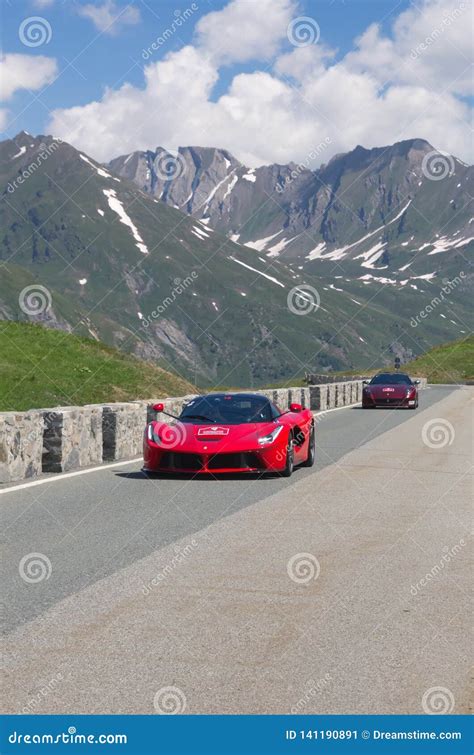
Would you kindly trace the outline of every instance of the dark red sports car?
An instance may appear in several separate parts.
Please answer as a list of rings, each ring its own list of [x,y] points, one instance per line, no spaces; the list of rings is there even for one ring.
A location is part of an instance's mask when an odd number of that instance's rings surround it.
[[[419,380],[412,381],[408,375],[403,373],[381,373],[376,375],[369,381],[364,381],[362,404],[362,408],[391,407],[416,409],[418,405],[418,388]]]
[[[289,477],[296,465],[313,466],[315,458],[315,432],[312,412],[295,403],[286,411],[282,411],[266,397],[250,393],[214,393],[194,398],[185,405],[179,417],[172,416],[173,422],[153,421],[146,426],[144,438],[144,470],[151,472],[180,472],[196,474],[207,473],[212,474],[250,472],[256,473],[275,472]],[[156,404],[153,408],[159,413],[164,411],[164,404]]]

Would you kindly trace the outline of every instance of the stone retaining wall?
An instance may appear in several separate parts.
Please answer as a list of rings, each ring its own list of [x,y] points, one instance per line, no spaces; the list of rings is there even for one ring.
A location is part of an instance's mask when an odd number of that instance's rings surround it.
[[[23,412],[0,413],[0,483],[13,482],[34,477],[46,472],[59,473],[100,464],[106,462],[129,459],[141,455],[143,434],[146,423],[157,416],[152,407],[159,399],[75,407],[61,407]],[[354,404],[362,400],[362,380],[352,380],[344,382],[279,389],[269,389],[255,392],[266,396],[284,410],[288,409],[291,403],[298,403],[315,411],[324,411],[332,408]],[[194,397],[188,396],[163,399],[165,411],[178,416],[185,403]],[[426,378],[421,378],[420,388],[426,388]],[[160,418],[169,423],[172,419],[163,414]]]

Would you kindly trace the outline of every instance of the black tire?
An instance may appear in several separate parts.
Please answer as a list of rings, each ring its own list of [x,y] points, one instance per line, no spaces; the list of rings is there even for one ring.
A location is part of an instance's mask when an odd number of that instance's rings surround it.
[[[311,467],[314,465],[316,456],[315,439],[315,428],[313,424],[311,427],[308,451],[308,455],[306,459],[301,466],[307,467]]]
[[[286,457],[285,467],[281,474],[282,477],[291,477],[294,469],[294,444],[293,437],[294,436],[290,435],[288,441]]]

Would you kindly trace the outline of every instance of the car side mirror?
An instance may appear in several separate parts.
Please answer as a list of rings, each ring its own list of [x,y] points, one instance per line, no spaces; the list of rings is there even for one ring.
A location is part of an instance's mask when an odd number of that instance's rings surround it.
[[[162,403],[157,403],[153,405],[153,410],[154,410],[159,413],[164,411],[164,404]]]
[[[414,382],[415,385],[418,385],[422,382],[418,379],[417,378]]]
[[[363,380],[362,383],[364,385],[368,385],[369,383],[369,381],[367,380]]]
[[[298,412],[302,411],[302,405],[297,403],[291,403],[289,408],[291,412]]]

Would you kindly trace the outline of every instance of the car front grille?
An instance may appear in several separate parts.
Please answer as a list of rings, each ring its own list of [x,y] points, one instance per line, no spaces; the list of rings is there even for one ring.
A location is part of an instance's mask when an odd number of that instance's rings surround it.
[[[222,453],[213,455],[209,459],[207,468],[210,470],[223,469],[259,469],[263,467],[257,454],[249,452],[242,452],[240,453]],[[160,468],[171,471],[180,471],[184,470],[197,471],[202,471],[204,464],[203,457],[199,454],[172,452],[163,452],[160,462]]]
[[[164,452],[160,461],[160,467],[164,469],[169,469],[170,471],[177,470],[187,470],[198,471],[202,469],[203,463],[202,457],[198,454],[173,452]]]
[[[242,452],[240,453],[225,453],[217,454],[209,459],[208,468],[213,469],[225,468],[230,469],[261,468],[260,460],[257,454]]]
[[[374,400],[377,404],[384,405],[399,405],[406,401],[408,399],[404,398],[384,398],[382,399],[378,398]]]

